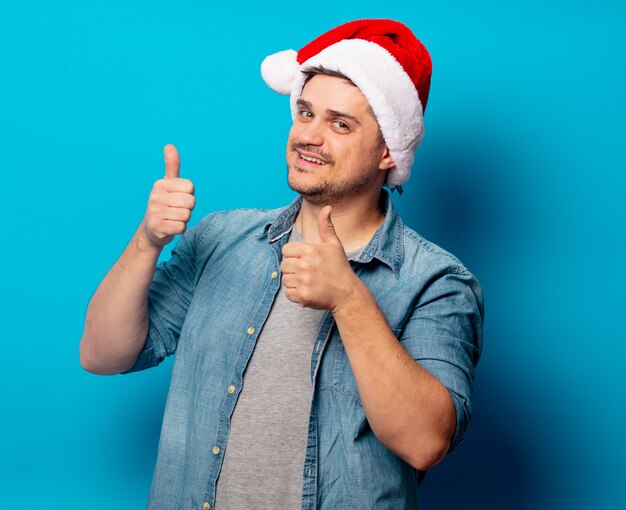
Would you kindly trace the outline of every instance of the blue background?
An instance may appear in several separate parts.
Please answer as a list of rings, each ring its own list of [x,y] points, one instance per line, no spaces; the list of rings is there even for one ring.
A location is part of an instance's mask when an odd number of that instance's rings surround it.
[[[280,207],[294,196],[285,183],[284,146],[290,122],[287,99],[270,91],[260,79],[259,64],[268,53],[301,46],[334,25],[359,17],[390,17],[405,21],[428,46],[434,62],[433,86],[426,114],[427,132],[404,195],[395,199],[409,226],[458,255],[483,283],[487,307],[484,354],[478,369],[474,418],[463,445],[429,473],[422,487],[425,509],[609,509],[622,507],[625,481],[623,333],[625,220],[623,159],[626,76],[624,10],[618,2],[542,1],[424,2],[318,1],[314,3],[240,2],[208,7],[208,2],[115,0],[60,2],[4,2],[0,11],[0,211],[2,219],[1,339],[0,508],[143,508],[149,488],[171,364],[131,376],[97,377],[82,371],[77,358],[87,300],[140,222],[152,182],[163,175],[162,146],[174,142],[182,155],[182,175],[195,181],[198,202],[192,223],[210,211],[243,206]]]

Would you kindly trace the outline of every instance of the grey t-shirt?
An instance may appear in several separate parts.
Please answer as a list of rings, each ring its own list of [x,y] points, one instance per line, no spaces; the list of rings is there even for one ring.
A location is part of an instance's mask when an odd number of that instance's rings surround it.
[[[222,467],[217,483],[215,510],[228,510],[299,509],[302,492],[303,469],[313,386],[310,371],[311,350],[325,311],[306,308],[287,300],[282,284],[244,373],[243,386],[231,419],[231,427]],[[303,241],[298,232],[293,228],[289,241]],[[362,250],[348,254],[351,258]]]

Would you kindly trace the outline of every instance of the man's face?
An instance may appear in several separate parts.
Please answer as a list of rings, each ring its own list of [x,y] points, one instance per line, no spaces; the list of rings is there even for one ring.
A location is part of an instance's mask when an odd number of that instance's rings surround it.
[[[368,191],[379,189],[385,181],[386,172],[393,164],[379,131],[377,122],[364,95],[357,87],[343,79],[324,75],[315,75],[305,85],[298,104],[298,111],[289,135],[287,150],[288,182],[290,187],[305,197],[309,202],[321,205],[335,203]]]

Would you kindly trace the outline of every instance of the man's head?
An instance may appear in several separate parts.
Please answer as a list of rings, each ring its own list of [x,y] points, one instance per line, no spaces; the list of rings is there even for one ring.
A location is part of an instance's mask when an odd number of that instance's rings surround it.
[[[385,181],[387,171],[393,167],[393,162],[380,131],[376,118],[365,96],[350,80],[337,73],[328,73],[314,69],[309,75],[297,103],[298,108],[289,136],[287,147],[288,181],[290,186],[312,203],[320,205],[331,204],[365,195],[378,194]]]
[[[357,90],[364,96],[380,127],[381,132],[393,162],[384,182],[391,188],[399,186],[408,179],[415,151],[424,136],[423,113],[426,104],[430,84],[431,62],[427,51],[406,26],[392,20],[358,20],[340,26],[322,35],[296,52],[292,50],[277,53],[265,59],[261,67],[262,75],[270,87],[283,94],[290,94],[292,115],[295,123],[300,111],[299,100],[313,80],[310,75],[311,67],[338,73],[356,86]]]

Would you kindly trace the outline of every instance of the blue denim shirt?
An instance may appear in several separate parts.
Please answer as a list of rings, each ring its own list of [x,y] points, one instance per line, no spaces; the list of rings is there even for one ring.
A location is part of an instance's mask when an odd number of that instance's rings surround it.
[[[301,204],[300,198],[283,210],[237,210],[210,214],[180,238],[169,261],[158,266],[149,295],[149,334],[144,348],[130,372],[157,365],[167,356],[176,353],[161,433],[158,456],[148,506],[152,509],[205,509],[214,507],[216,485],[229,435],[230,421],[241,388],[245,369],[280,285],[281,248],[285,243]],[[394,333],[410,355],[448,388],[456,411],[456,428],[452,448],[460,442],[470,417],[474,369],[481,353],[483,306],[480,286],[472,274],[453,256],[430,243],[404,225],[386,192],[382,201],[386,215],[383,224],[351,266],[372,292]],[[330,312],[325,315],[312,348],[310,375],[314,384],[303,473],[302,510],[372,508],[395,510],[418,508],[418,472],[380,443],[369,426],[345,350]]]

